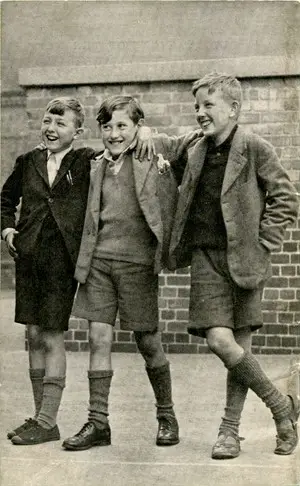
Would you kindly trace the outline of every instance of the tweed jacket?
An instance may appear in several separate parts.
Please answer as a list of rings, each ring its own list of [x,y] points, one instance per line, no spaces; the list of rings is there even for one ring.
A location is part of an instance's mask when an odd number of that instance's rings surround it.
[[[155,273],[158,273],[167,264],[169,244],[173,219],[175,213],[178,194],[177,183],[170,167],[164,173],[160,173],[157,165],[158,157],[154,156],[150,161],[145,159],[141,162],[132,155],[128,154],[132,162],[136,193],[139,205],[146,220],[150,228],[156,237],[157,243],[154,266]],[[96,245],[99,228],[102,183],[107,162],[103,156],[101,156],[92,161],[90,177],[90,187],[86,214],[80,250],[75,272],[75,278],[81,283],[85,283],[89,272],[94,250]]]
[[[281,165],[274,149],[269,143],[255,134],[245,132],[242,128],[238,127],[233,139],[226,168],[221,195],[221,206],[227,234],[227,256],[230,273],[232,278],[240,287],[250,289],[256,288],[270,276],[271,269],[270,252],[280,248],[287,225],[296,222],[299,204],[296,191],[289,179],[288,175]],[[207,138],[203,137],[194,144],[188,151],[187,162],[180,190],[180,194],[171,237],[169,267],[171,269],[187,266],[191,263],[192,250],[189,245],[190,238],[185,229],[190,207],[195,193],[205,158],[207,147]]]
[[[46,160],[48,151],[36,149],[18,157],[13,171],[3,186],[1,197],[2,230],[9,227],[14,228],[20,233],[15,236],[15,244],[20,257],[29,257],[34,255],[44,220],[50,212],[53,216],[63,236],[69,254],[74,266],[77,259],[83,226],[89,185],[90,159],[95,156],[94,150],[87,148],[72,150],[64,156],[58,173],[51,187],[49,187]],[[22,201],[19,219],[17,223],[15,214],[20,200]]]

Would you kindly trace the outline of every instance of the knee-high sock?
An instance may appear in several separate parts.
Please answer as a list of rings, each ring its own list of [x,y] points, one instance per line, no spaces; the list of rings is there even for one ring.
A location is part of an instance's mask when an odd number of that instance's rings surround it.
[[[257,396],[263,400],[265,404],[272,412],[274,420],[278,422],[287,418],[291,411],[291,402],[288,396],[283,395],[273,384],[263,371],[255,357],[249,352],[245,352],[241,358],[230,370],[234,378],[250,388],[255,392]]]
[[[35,409],[35,413],[34,418],[36,419],[40,410],[42,402],[43,394],[43,379],[45,375],[45,369],[38,369],[30,368],[29,370],[29,374],[32,386],[33,394]]]
[[[248,390],[248,386],[236,380],[232,372],[228,370],[227,377],[226,399],[225,414],[222,418],[222,422],[219,429],[220,433],[225,430],[230,430],[238,438],[239,432],[239,428],[241,415],[243,410]]]
[[[49,429],[55,426],[56,422],[57,415],[61,401],[63,390],[65,386],[65,377],[51,377],[45,376],[43,382],[43,396],[41,408],[37,418],[38,423],[44,428]]]
[[[111,382],[113,375],[113,370],[88,370],[89,388],[90,397],[89,402],[89,410],[88,421],[95,423],[96,427],[101,428],[108,423],[108,400],[110,389]]]
[[[159,367],[153,368],[145,367],[156,398],[157,416],[158,417],[168,414],[174,415],[173,405],[172,398],[172,388],[171,381],[170,366],[168,362],[166,364]]]

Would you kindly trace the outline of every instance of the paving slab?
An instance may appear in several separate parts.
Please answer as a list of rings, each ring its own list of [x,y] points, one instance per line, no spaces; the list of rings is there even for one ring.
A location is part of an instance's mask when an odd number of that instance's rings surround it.
[[[73,452],[63,450],[59,441],[33,446],[14,446],[6,437],[6,431],[32,415],[31,385],[28,376],[28,355],[23,349],[24,327],[10,324],[12,308],[11,298],[7,298],[0,335],[1,369],[0,459],[1,463],[0,486],[7,486],[221,486],[300,486],[300,446],[292,456],[276,456],[273,452],[275,444],[275,428],[270,412],[250,390],[243,414],[240,433],[245,439],[242,443],[242,452],[238,458],[227,461],[215,461],[210,458],[211,446],[215,440],[224,406],[226,369],[214,355],[169,355],[173,380],[173,396],[180,427],[181,443],[175,446],[163,448],[155,446],[155,438],[157,429],[154,399],[141,356],[137,354],[113,354],[114,375],[110,395],[110,422],[112,430],[112,445],[107,447],[95,447],[87,451]],[[87,377],[88,353],[68,353],[67,386],[64,393],[58,420],[62,439],[76,433],[87,419],[88,387]],[[278,387],[285,392],[287,380],[282,376],[288,373],[290,356],[258,356],[261,364],[270,377],[276,380]]]

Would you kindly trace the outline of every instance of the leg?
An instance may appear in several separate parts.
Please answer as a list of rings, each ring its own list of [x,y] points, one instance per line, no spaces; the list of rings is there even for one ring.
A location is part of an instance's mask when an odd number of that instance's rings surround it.
[[[35,409],[34,420],[36,420],[41,407],[43,395],[43,381],[45,373],[45,355],[43,341],[41,335],[41,328],[36,325],[27,325],[27,331],[29,350],[28,357],[29,355],[29,375],[32,387]],[[18,435],[32,425],[33,421],[30,417],[23,424],[12,431],[8,432],[7,436],[10,440],[14,436]]]
[[[296,420],[299,413],[297,409],[299,405],[293,402],[290,397],[282,394],[272,383],[263,371],[255,357],[248,351],[244,351],[242,347],[235,341],[232,331],[228,329],[218,328],[213,328],[208,330],[207,335],[208,344],[211,350],[223,361],[235,380],[252,389],[264,402],[271,411],[276,424],[278,436],[280,440],[280,447],[275,449],[276,453],[282,454],[283,449],[285,454],[290,454],[295,448],[298,442],[296,426]]]
[[[45,365],[45,375],[43,381],[43,386],[42,403],[36,421],[31,428],[12,438],[12,443],[16,445],[31,445],[60,439],[60,435],[59,430],[56,424],[56,420],[62,396],[63,390],[65,386],[66,364],[66,360],[64,344],[64,335],[63,331],[44,330],[40,332],[39,338],[43,345]]]
[[[249,388],[236,380],[229,370],[227,374],[226,399],[225,414],[220,425],[219,430],[218,438],[212,449],[212,459],[228,459],[237,457],[240,451],[239,436],[239,428],[241,415]],[[237,330],[234,334],[236,342],[246,351],[251,351],[251,331],[248,327]]]
[[[89,410],[88,421],[76,435],[66,439],[63,443],[64,448],[70,450],[84,450],[97,445],[109,445],[111,442],[111,435],[108,420],[108,400],[111,382],[113,374],[111,359],[111,349],[113,338],[113,329],[112,325],[104,323],[92,321],[90,325],[89,339],[90,343],[90,367],[88,372],[89,386]]]
[[[173,445],[179,443],[179,436],[178,425],[173,408],[171,377],[169,364],[164,353],[161,341],[160,335],[157,331],[151,332],[141,332],[135,331],[134,333],[136,342],[139,350],[144,358],[146,365],[146,370],[156,398],[157,414],[157,418],[159,422],[159,428],[156,441],[157,445]]]

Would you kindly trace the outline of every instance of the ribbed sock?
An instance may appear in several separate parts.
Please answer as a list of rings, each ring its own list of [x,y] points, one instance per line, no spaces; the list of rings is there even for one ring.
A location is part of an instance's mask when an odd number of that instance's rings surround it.
[[[39,413],[41,407],[43,395],[43,379],[45,375],[45,369],[38,369],[30,368],[29,370],[29,374],[32,386],[35,409],[34,419],[35,418],[36,419]]]
[[[170,366],[168,362],[166,364],[159,367],[152,368],[146,367],[146,370],[156,398],[157,416],[158,417],[166,415],[175,415],[173,410],[172,393]]]
[[[257,396],[263,400],[265,404],[272,412],[274,420],[278,422],[288,417],[291,412],[291,402],[288,396],[283,395],[273,384],[263,371],[255,357],[249,352],[245,352],[241,358],[231,369],[234,378],[250,388],[255,392]]]
[[[56,420],[58,411],[61,401],[63,390],[65,386],[65,377],[51,377],[45,376],[43,382],[43,398],[41,408],[37,418],[38,423],[43,427],[47,429],[53,428],[56,424]]]
[[[232,372],[228,370],[227,377],[226,406],[224,410],[226,414],[222,417],[222,421],[219,430],[219,434],[226,430],[229,430],[237,439],[239,436],[239,428],[241,416],[248,391],[248,387],[235,379]]]
[[[111,382],[113,375],[113,370],[88,370],[89,388],[90,397],[89,402],[89,410],[88,421],[94,423],[99,429],[108,424],[108,400],[110,389]]]

